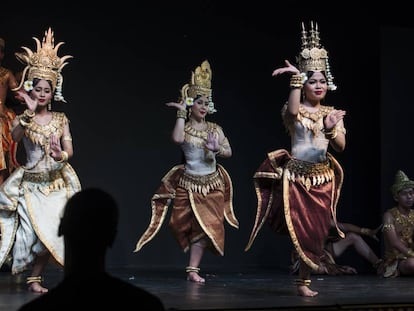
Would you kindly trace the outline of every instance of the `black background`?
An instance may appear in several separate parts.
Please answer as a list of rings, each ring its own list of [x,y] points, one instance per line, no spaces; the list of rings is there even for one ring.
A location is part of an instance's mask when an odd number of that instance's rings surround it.
[[[23,69],[13,54],[24,46],[35,49],[33,37],[42,38],[45,30],[51,25],[55,33],[55,42],[66,42],[59,50],[59,56],[70,54],[74,56],[63,70],[64,79],[63,94],[68,104],[57,104],[53,109],[65,111],[70,120],[75,153],[70,162],[78,173],[83,187],[96,186],[106,189],[116,197],[122,211],[118,237],[109,257],[109,264],[116,266],[166,265],[185,266],[188,259],[170,234],[166,222],[155,238],[138,253],[133,253],[135,244],[148,225],[151,213],[150,199],[165,173],[181,160],[180,149],[171,142],[170,136],[175,120],[175,111],[163,104],[178,98],[181,86],[189,81],[193,69],[205,59],[209,60],[213,73],[213,98],[218,112],[208,119],[221,124],[233,148],[233,157],[219,161],[230,173],[234,183],[234,208],[240,223],[239,231],[227,226],[225,256],[220,258],[206,253],[202,264],[275,266],[286,270],[290,257],[290,243],[288,237],[276,236],[268,227],[263,228],[251,250],[243,252],[255,218],[256,200],[252,179],[253,174],[268,152],[280,148],[289,148],[289,140],[281,121],[280,110],[287,98],[289,90],[288,76],[274,78],[270,75],[274,69],[284,65],[284,58],[294,62],[300,48],[301,22],[317,21],[320,31],[321,43],[328,50],[334,81],[339,89],[328,94],[325,104],[346,110],[347,148],[341,155],[332,152],[343,166],[345,178],[338,210],[338,220],[372,228],[380,224],[382,211],[393,204],[388,190],[397,169],[402,169],[410,176],[414,176],[414,168],[411,164],[411,92],[413,65],[411,50],[413,32],[407,11],[395,2],[391,8],[362,8],[358,2],[316,2],[304,5],[301,1],[289,1],[286,5],[276,1],[250,1],[243,4],[233,1],[153,1],[127,4],[117,0],[109,4],[86,4],[32,2],[28,5],[4,5],[0,12],[0,36],[6,40],[6,57],[2,65],[16,71]],[[371,267],[350,250],[341,260],[364,271]],[[367,240],[377,253],[381,252],[380,244]]]

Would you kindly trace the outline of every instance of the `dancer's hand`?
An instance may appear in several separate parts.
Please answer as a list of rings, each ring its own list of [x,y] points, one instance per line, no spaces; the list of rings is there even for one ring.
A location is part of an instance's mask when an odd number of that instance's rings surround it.
[[[279,68],[274,70],[272,74],[272,76],[276,76],[285,73],[296,74],[300,74],[300,71],[287,60],[285,60],[285,62],[286,66],[284,67]]]

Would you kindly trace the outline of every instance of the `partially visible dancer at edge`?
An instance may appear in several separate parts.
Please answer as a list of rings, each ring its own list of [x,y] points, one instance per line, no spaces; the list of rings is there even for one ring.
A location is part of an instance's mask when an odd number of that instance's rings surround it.
[[[395,181],[391,188],[391,192],[396,204],[393,208],[388,209],[383,215],[384,260],[383,276],[387,278],[408,275],[414,275],[414,245],[413,241],[414,225],[414,212],[413,208],[414,200],[414,181],[409,179],[403,171],[398,170],[395,176]]]
[[[5,40],[0,37],[0,186],[8,177],[19,165],[16,158],[17,147],[17,143],[13,141],[11,133],[12,122],[16,116],[16,114],[14,110],[10,108],[10,102],[12,101],[12,97],[16,97],[16,93],[11,90],[17,88],[18,84],[15,76],[11,70],[2,66],[5,55]],[[1,268],[1,271],[10,271],[10,267],[12,258],[10,254]],[[1,227],[0,229],[0,241],[1,239]]]
[[[176,123],[172,132],[172,140],[181,147],[186,163],[174,166],[162,179],[162,183],[151,199],[152,215],[149,226],[137,243],[135,253],[139,250],[155,236],[165,219],[169,205],[173,204],[169,224],[173,234],[184,252],[190,252],[188,265],[185,270],[187,274],[187,280],[199,283],[204,283],[206,279],[199,275],[199,266],[205,250],[209,249],[215,255],[224,255],[225,234],[224,219],[233,227],[238,228],[238,223],[233,210],[233,188],[230,176],[223,166],[216,162],[217,157],[229,158],[233,154],[230,144],[221,127],[217,124],[205,120],[206,115],[216,112],[212,97],[211,79],[212,74],[209,62],[205,60],[192,74],[191,82],[183,86],[181,91],[182,97],[180,102],[170,102],[165,105],[177,109]]]
[[[9,101],[15,100],[17,94],[11,90],[18,88],[18,84],[16,80],[15,76],[11,70],[1,66],[5,56],[5,40],[0,37],[0,186],[17,166],[16,153],[17,144],[13,140],[11,134],[12,122],[16,116],[15,111],[9,107],[10,105]]]
[[[5,182],[0,186],[0,224],[3,231],[0,249],[0,267],[11,252],[12,256],[11,272],[15,275],[31,269],[31,273],[27,280],[29,290],[38,293],[47,292],[47,288],[42,286],[42,273],[47,263],[52,260],[59,265],[64,265],[64,246],[63,239],[57,235],[59,223],[65,204],[70,197],[81,189],[80,182],[77,175],[67,160],[73,156],[73,147],[68,117],[62,112],[51,111],[52,101],[65,101],[62,95],[62,87],[63,79],[61,71],[70,55],[59,57],[57,53],[59,48],[63,43],[54,44],[54,35],[50,27],[45,33],[42,42],[34,38],[38,50],[32,51],[24,46],[25,53],[19,54],[26,66],[22,74],[22,79],[18,88],[19,96],[23,99],[27,109],[15,118],[12,125],[12,136],[14,141],[18,142],[22,141],[26,152],[26,162],[15,170]]]
[[[324,252],[324,243],[328,236],[332,220],[341,237],[345,236],[337,226],[336,211],[344,176],[342,167],[328,150],[329,145],[337,152],[342,152],[345,147],[345,130],[343,120],[346,112],[323,104],[327,91],[336,89],[330,69],[327,52],[320,44],[318,26],[312,23],[308,33],[302,22],[302,49],[298,58],[298,68],[285,59],[286,66],[274,70],[273,77],[286,73],[291,75],[290,90],[287,103],[282,107],[282,119],[291,138],[291,150],[280,149],[269,153],[254,175],[254,183],[258,201],[256,219],[246,249],[250,249],[263,223],[267,221],[275,232],[289,234],[295,249],[299,256],[299,274],[295,282],[298,295],[312,297],[319,293],[310,288],[312,271],[318,271],[320,259]]]

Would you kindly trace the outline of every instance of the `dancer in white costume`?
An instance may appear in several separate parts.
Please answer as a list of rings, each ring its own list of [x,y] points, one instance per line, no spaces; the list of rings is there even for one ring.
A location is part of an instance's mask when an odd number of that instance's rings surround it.
[[[81,189],[80,180],[67,160],[73,155],[73,148],[69,121],[64,113],[51,111],[52,100],[59,101],[65,101],[62,95],[62,86],[63,78],[60,70],[66,65],[65,61],[72,56],[57,57],[57,52],[62,43],[54,45],[53,31],[49,28],[46,32],[42,42],[35,38],[37,48],[35,52],[23,46],[25,53],[17,53],[16,56],[27,65],[23,71],[22,78],[19,86],[15,89],[26,105],[27,109],[13,120],[12,127],[12,136],[14,141],[23,143],[26,153],[26,163],[15,170],[0,188],[0,221],[2,236],[2,241],[0,249],[0,267],[4,262],[8,255],[12,255],[12,274],[17,274],[32,268],[31,274],[27,279],[28,289],[34,292],[41,293],[48,291],[41,285],[42,279],[41,274],[49,259],[54,259],[57,264],[63,265],[64,251],[63,239],[57,235],[59,224],[63,209],[68,199]]]

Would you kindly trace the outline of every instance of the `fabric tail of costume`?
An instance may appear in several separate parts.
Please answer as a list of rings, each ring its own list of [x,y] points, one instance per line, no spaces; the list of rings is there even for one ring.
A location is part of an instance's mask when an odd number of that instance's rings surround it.
[[[344,238],[343,232],[338,228],[336,218],[336,209],[343,182],[343,171],[341,167],[331,154],[327,153],[330,169],[313,176],[306,176],[296,175],[286,166],[292,159],[287,150],[281,149],[270,153],[254,175],[254,183],[258,201],[255,222],[248,242],[245,251],[250,249],[264,223],[268,223],[275,232],[289,235],[296,251],[303,261],[314,270],[318,269],[320,259],[324,252],[324,244],[331,226],[331,219],[334,220],[338,234]]]
[[[23,258],[18,261],[13,263],[12,272],[14,274],[21,272],[27,269],[34,258],[32,252],[35,244],[39,244],[38,239],[44,247],[49,250],[56,262],[63,266],[64,264],[64,247],[63,238],[58,236],[58,227],[66,201],[75,193],[81,189],[80,181],[72,167],[69,163],[64,163],[61,168],[48,175],[50,177],[35,175],[39,180],[34,181],[27,178],[27,174],[23,167],[17,168],[1,186],[0,197],[0,224],[1,234],[0,257],[0,267],[2,266],[12,249],[24,250],[28,252],[26,256],[20,253],[15,257]],[[26,231],[29,225],[34,232],[35,236],[30,235],[30,238],[16,239],[19,236],[25,236],[22,234],[18,234],[18,230]],[[20,244],[15,248],[14,244]],[[39,182],[42,176],[43,181]]]
[[[175,166],[163,177],[161,185],[151,199],[151,204],[152,212],[150,224],[138,241],[134,252],[138,252],[142,247],[153,239],[160,229],[166,217],[170,203],[174,200],[174,209],[172,213],[169,225],[176,239],[185,252],[188,251],[190,244],[202,237],[207,236],[211,243],[213,252],[222,255],[224,254],[224,218],[233,227],[238,228],[239,224],[235,216],[233,209],[233,191],[232,182],[228,173],[219,163],[217,167],[219,173],[223,180],[223,188],[217,189],[209,189],[205,194],[202,189],[194,191],[179,186],[180,180],[184,173],[184,165],[179,165]],[[208,196],[208,200],[204,199]]]

